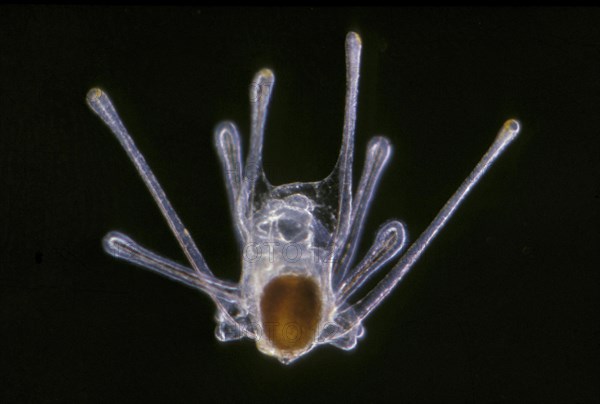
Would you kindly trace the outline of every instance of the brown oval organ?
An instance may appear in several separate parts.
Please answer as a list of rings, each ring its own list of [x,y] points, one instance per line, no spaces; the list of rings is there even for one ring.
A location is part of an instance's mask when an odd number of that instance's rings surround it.
[[[264,335],[275,347],[281,350],[290,351],[302,350],[313,342],[321,316],[321,295],[319,287],[315,281],[305,276],[289,275],[284,275],[273,278],[264,288],[261,298],[260,305]]]

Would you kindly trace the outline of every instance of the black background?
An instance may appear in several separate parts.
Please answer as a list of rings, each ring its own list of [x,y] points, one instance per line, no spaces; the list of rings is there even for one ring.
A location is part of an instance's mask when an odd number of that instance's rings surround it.
[[[597,9],[438,9],[264,10],[160,8],[1,7],[0,20],[0,399],[4,402],[27,401],[304,401],[502,402],[590,402],[598,399],[598,211],[599,199],[600,15]],[[226,279],[237,280],[241,266],[211,132],[218,121],[233,119],[247,138],[249,121],[248,87],[253,74],[262,67],[272,67],[277,77],[265,142],[265,169],[273,184],[321,179],[331,171],[340,145],[345,83],[343,38],[350,29],[361,33],[364,45],[356,146],[356,172],[361,169],[367,140],[376,133],[389,136],[396,149],[369,216],[362,251],[366,250],[379,224],[394,216],[406,222],[413,240],[476,164],[506,118],[520,119],[523,133],[477,187],[410,274],[366,323],[367,334],[353,352],[323,346],[287,368],[258,352],[251,341],[222,344],[214,339],[213,304],[199,293],[109,257],[101,249],[100,240],[108,230],[119,229],[158,253],[184,262],[184,258],[138,175],[113,136],[84,103],[86,90],[99,85],[110,94],[126,124],[214,272]]]

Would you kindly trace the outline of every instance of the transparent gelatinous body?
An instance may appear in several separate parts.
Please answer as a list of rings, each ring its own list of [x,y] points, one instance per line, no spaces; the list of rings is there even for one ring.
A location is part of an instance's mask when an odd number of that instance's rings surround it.
[[[322,181],[272,186],[262,170],[262,149],[267,110],[274,82],[274,75],[268,68],[258,72],[251,85],[252,123],[248,155],[243,161],[238,128],[231,122],[220,123],[215,132],[215,145],[222,164],[230,206],[240,246],[242,273],[239,283],[225,282],[214,276],[123,124],[106,93],[99,89],[91,89],[87,97],[88,104],[111,129],[131,159],[163,214],[189,261],[191,269],[145,249],[123,234],[111,231],[104,239],[104,248],[108,253],[207,293],[217,305],[216,337],[223,342],[246,337],[255,339],[260,350],[279,359],[282,363],[289,363],[321,344],[330,344],[346,350],[352,349],[364,332],[362,321],[386,297],[409,270],[475,184],[518,133],[520,124],[514,120],[507,121],[482,159],[428,227],[373,289],[357,297],[364,282],[388,262],[398,256],[405,246],[406,232],[403,223],[393,220],[382,225],[371,248],[363,258],[354,265],[355,254],[366,214],[383,170],[390,156],[391,144],[385,137],[375,137],[368,144],[366,158],[358,188],[354,194],[352,188],[352,172],[361,42],[360,36],[351,32],[346,40],[347,89],[342,144],[338,160],[331,174]]]

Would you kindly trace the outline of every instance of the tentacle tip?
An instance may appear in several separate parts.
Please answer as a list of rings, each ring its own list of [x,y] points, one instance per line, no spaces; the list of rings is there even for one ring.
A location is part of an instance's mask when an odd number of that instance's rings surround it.
[[[218,149],[228,153],[231,151],[231,147],[236,147],[236,145],[239,145],[239,135],[237,129],[235,125],[232,121],[222,121],[215,127],[214,134],[214,143]]]
[[[252,87],[259,87],[265,85],[265,84],[270,86],[274,83],[275,79],[274,73],[271,69],[267,68],[263,68],[256,73],[252,82]]]
[[[504,123],[505,127],[508,130],[515,132],[519,132],[520,130],[520,126],[521,126],[519,121],[515,119],[510,119]]]
[[[362,45],[362,40],[359,34],[355,32],[351,31],[347,33],[346,40],[347,45],[361,47]]]
[[[226,120],[227,121],[222,121],[217,124],[214,131],[217,136],[223,136],[228,135],[237,130],[234,123],[232,121]]]
[[[509,119],[504,123],[502,128],[498,136],[498,139],[504,141],[510,141],[514,140],[517,136],[521,129],[521,125],[519,121],[515,119]]]
[[[275,76],[272,70],[267,68],[262,68],[264,69],[259,70],[254,77],[250,86],[250,98],[251,102],[255,102],[260,100],[268,102],[275,80]],[[265,95],[264,97],[261,95]]]
[[[389,138],[385,136],[379,135],[377,135],[370,139],[368,146],[369,149],[373,148],[379,150],[389,150],[392,148],[392,144]]]
[[[112,231],[108,233],[103,237],[102,242],[103,246],[106,251],[109,251],[114,249],[117,242],[120,238],[117,232],[112,232]]]
[[[260,70],[257,75],[262,78],[267,79],[274,79],[274,74],[272,70],[268,68],[264,68]]]
[[[86,96],[86,100],[90,103],[96,102],[103,94],[103,91],[99,88],[96,87],[92,88],[88,91]]]

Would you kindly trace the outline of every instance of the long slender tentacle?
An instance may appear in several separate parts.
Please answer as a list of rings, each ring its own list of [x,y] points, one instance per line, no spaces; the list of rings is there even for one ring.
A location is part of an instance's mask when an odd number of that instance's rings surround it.
[[[355,323],[359,323],[373,311],[404,277],[416,262],[441,229],[455,212],[457,208],[481,178],[489,169],[506,148],[518,135],[520,128],[519,122],[515,120],[508,120],[503,126],[492,144],[471,173],[442,208],[432,222],[411,246],[390,271],[369,293],[355,304],[348,309],[354,311]]]
[[[109,127],[128,155],[161,211],[163,215],[190,263],[199,276],[207,283],[214,283],[216,279],[208,267],[203,257],[169,201],[164,191],[124,126],[107,94],[100,89],[94,88],[88,92],[87,99],[88,104],[91,108],[104,122]]]
[[[275,80],[275,77],[272,71],[268,69],[263,69],[258,72],[254,78],[250,89],[251,117],[252,121],[251,126],[250,147],[243,171],[242,188],[243,193],[241,203],[249,205],[254,197],[255,189],[259,179],[263,179],[263,160],[262,155],[265,127],[268,108]]]
[[[339,197],[338,222],[335,237],[336,243],[333,247],[333,256],[337,259],[340,255],[345,245],[348,234],[350,230],[352,210],[352,170],[354,147],[354,140],[356,121],[356,114],[358,98],[358,87],[362,42],[360,37],[357,33],[351,32],[346,35],[346,79],[347,83],[345,103],[345,113],[343,131],[343,140],[335,170],[339,176]]]

